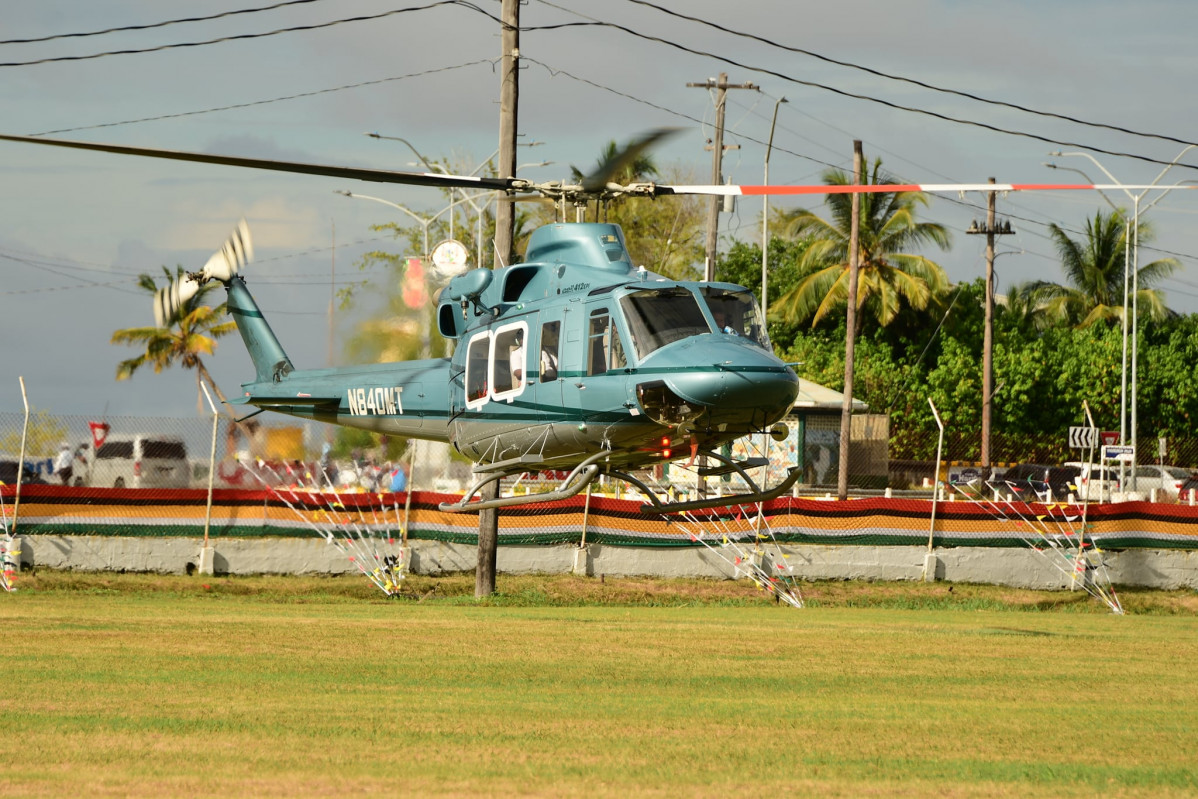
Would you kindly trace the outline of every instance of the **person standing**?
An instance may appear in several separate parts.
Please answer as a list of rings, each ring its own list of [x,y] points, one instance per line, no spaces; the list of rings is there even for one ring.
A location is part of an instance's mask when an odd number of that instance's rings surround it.
[[[62,442],[53,464],[54,474],[59,477],[63,485],[70,485],[73,471],[74,454],[70,446],[67,442]]]

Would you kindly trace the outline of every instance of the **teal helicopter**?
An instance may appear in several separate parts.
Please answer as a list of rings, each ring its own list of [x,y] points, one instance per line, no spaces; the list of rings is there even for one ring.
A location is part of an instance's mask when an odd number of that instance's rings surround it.
[[[442,505],[443,510],[462,511],[560,500],[576,495],[602,474],[627,482],[647,496],[643,511],[670,512],[766,501],[788,491],[800,474],[793,468],[775,486],[758,486],[748,471],[765,464],[764,457],[737,460],[721,452],[721,446],[751,434],[787,435],[782,421],[799,392],[797,374],[773,354],[755,298],[746,288],[726,283],[672,280],[634,265],[618,225],[577,221],[546,225],[533,232],[523,262],[497,269],[475,268],[453,277],[438,296],[436,320],[440,334],[456,343],[452,357],[326,369],[296,369],[250,293],[241,272],[253,256],[249,229],[243,222],[205,266],[162,291],[154,302],[157,322],[164,325],[204,282],[217,281],[227,289],[228,305],[256,370],[233,403],[273,412],[392,435],[446,442],[475,463],[476,481],[460,501]],[[775,186],[615,184],[611,176],[668,132],[657,130],[636,141],[579,183],[388,171],[0,134],[0,140],[384,183],[497,191],[510,200],[534,195],[579,208],[621,197],[656,197],[674,195],[811,195],[876,192],[992,192],[1116,188],[1090,184],[908,184]],[[684,457],[701,459],[700,476],[738,474],[747,488],[743,493],[683,501],[666,501],[634,472]],[[541,492],[494,499],[477,498],[490,483],[528,472],[564,473],[559,485]]]
[[[498,269],[474,268],[452,277],[440,293],[435,314],[438,333],[456,343],[451,357],[333,368],[296,369],[251,294],[242,272],[253,256],[250,230],[244,220],[206,265],[159,292],[154,307],[157,324],[166,325],[205,282],[218,281],[227,290],[227,303],[256,371],[232,403],[268,411],[395,436],[445,442],[475,463],[476,480],[461,501],[442,505],[443,510],[461,511],[558,500],[576,495],[602,474],[629,483],[645,494],[645,511],[678,511],[768,500],[788,490],[800,475],[793,469],[776,486],[758,486],[748,471],[765,464],[765,458],[737,460],[721,452],[721,446],[751,434],[787,435],[782,421],[799,392],[796,372],[774,355],[757,302],[751,291],[728,283],[671,280],[634,264],[619,225],[593,222],[552,223],[533,231],[523,261]],[[665,133],[658,131],[638,140],[579,183],[533,183],[527,180],[380,171],[15,136],[1,139],[145,156],[436,187],[491,189],[510,197],[537,195],[580,208],[621,196],[656,196],[675,192],[669,187],[648,183],[623,186],[609,182],[610,176]],[[701,476],[738,473],[749,489],[742,494],[685,501],[664,500],[634,472],[677,459],[704,456]],[[530,471],[565,475],[555,488],[518,496],[480,499],[487,484]],[[704,187],[682,187],[689,193],[704,193]]]

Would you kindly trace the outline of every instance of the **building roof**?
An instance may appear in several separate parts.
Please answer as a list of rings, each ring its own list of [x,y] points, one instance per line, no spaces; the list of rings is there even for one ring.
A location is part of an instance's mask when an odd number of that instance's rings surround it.
[[[844,394],[805,379],[799,377],[799,393],[794,405],[794,409],[807,410],[839,410],[843,409]],[[852,410],[856,412],[869,410],[868,405],[862,401],[854,399],[852,403]]]

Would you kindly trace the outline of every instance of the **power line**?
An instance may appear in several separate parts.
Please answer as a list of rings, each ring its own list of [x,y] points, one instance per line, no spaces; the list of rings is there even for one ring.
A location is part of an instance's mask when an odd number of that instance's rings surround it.
[[[287,33],[316,30],[349,23],[376,20],[404,13],[427,10],[441,6],[460,5],[480,10],[462,0],[440,0],[427,5],[395,9],[377,14],[360,16],[335,20],[328,22],[277,29],[265,32],[248,34],[239,34],[199,41],[174,43],[145,48],[136,48],[106,51],[84,55],[50,57],[20,62],[0,62],[0,67],[15,67],[88,60],[111,56],[151,53],[174,49],[191,48],[226,42],[262,38]]]
[[[769,75],[788,82],[833,93],[841,96],[873,103],[896,110],[923,115],[943,121],[977,128],[1001,134],[1020,137],[1064,147],[1083,149],[1096,153],[1142,161],[1160,165],[1173,165],[1191,169],[1198,168],[1137,154],[1113,150],[1001,127],[974,120],[964,119],[933,111],[905,105],[811,81],[801,79],[774,70],[748,64],[707,51],[691,48],[674,41],[636,31],[621,24],[599,21],[557,23],[539,26],[523,27],[522,31],[548,31],[579,27],[607,27],[647,41],[652,41],[683,52],[720,61],[733,66]],[[1190,143],[1177,138],[1180,143]]]
[[[167,27],[172,25],[208,21],[229,17],[273,10],[289,6],[308,4],[316,2],[323,2],[323,0],[287,0],[268,6],[246,9],[238,9],[205,16],[175,19],[154,23],[116,27],[93,31],[57,34],[33,38],[2,40],[0,45],[41,43],[63,39],[88,37],[121,32],[139,31]]]
[[[65,128],[39,132],[31,135],[41,136],[164,120],[247,108],[370,86],[424,76],[484,64],[492,64],[495,59],[482,59],[457,65],[427,69],[419,72],[316,90],[278,97],[204,109],[126,120]]]
[[[633,3],[654,9],[665,14],[707,26],[722,32],[749,39],[789,52],[805,55],[827,63],[860,71],[878,77],[909,84],[933,91],[960,97],[982,103],[1011,109],[1026,113],[1145,138],[1152,138],[1187,145],[1193,142],[1168,135],[1138,131],[1111,124],[1091,121],[1057,113],[1029,107],[1006,101],[989,98],[959,90],[937,86],[912,78],[885,72],[861,65],[836,59],[805,49],[786,45],[758,35],[736,30],[700,18],[674,11],[644,0],[627,0]]]

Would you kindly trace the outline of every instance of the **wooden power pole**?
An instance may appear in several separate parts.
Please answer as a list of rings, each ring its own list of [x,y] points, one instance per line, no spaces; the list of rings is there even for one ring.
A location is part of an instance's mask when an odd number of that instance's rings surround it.
[[[501,13],[502,26],[500,75],[501,79],[498,172],[499,177],[514,177],[516,170],[516,149],[518,109],[519,41],[519,12],[520,0],[502,0]],[[475,597],[480,598],[494,594],[496,583],[498,528],[498,508],[479,511],[478,551]],[[496,210],[495,253],[493,267],[499,269],[508,266],[507,262],[513,249],[515,204],[499,201]],[[499,496],[500,480],[489,484],[480,495],[480,499],[493,499]]]
[[[987,192],[987,215],[985,223],[980,225],[974,220],[966,234],[983,234],[987,236],[986,253],[986,272],[983,359],[983,390],[982,405],[981,456],[983,480],[990,479],[992,468],[991,437],[992,423],[992,402],[995,391],[993,384],[993,322],[994,300],[994,263],[995,259],[994,236],[1014,233],[1008,221],[999,226],[996,219],[996,192]],[[987,181],[993,185],[996,179],[992,177]]]
[[[851,198],[849,257],[849,277],[847,297],[844,390],[840,431],[838,470],[838,500],[843,501],[847,500],[848,471],[850,454],[852,405],[858,284],[859,280],[859,257],[860,193],[852,193]],[[862,141],[853,140],[853,183],[861,183],[864,177]]]
[[[731,89],[751,89],[756,90],[760,87],[750,83],[728,85],[726,73],[720,73],[718,79],[710,79],[701,83],[688,83],[686,87],[696,87],[716,90],[715,108],[716,112],[714,137],[711,144],[713,152],[712,185],[723,184],[722,171],[722,155],[725,148],[723,142],[726,90]],[[722,200],[721,196],[713,195],[710,200],[706,234],[706,260],[703,280],[713,281],[718,241],[718,216]]]

